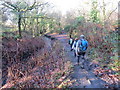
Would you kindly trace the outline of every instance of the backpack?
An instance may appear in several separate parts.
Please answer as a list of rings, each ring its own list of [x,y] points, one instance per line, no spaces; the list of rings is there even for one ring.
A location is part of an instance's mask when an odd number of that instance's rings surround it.
[[[79,45],[80,51],[86,51],[88,46],[88,44],[87,40],[83,39],[79,41],[81,41],[81,44]]]

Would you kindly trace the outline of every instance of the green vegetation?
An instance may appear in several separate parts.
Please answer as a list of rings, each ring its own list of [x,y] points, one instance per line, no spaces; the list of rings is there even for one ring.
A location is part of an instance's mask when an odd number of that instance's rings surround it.
[[[90,6],[90,10],[86,10],[86,7],[84,7],[69,11],[64,15],[58,10],[54,10],[53,6],[49,3],[41,0],[33,0],[33,2],[29,2],[29,0],[1,0],[0,3],[1,4],[0,11],[0,17],[3,17],[0,21],[1,26],[0,29],[2,29],[2,33],[0,36],[2,36],[3,43],[3,51],[2,49],[3,54],[2,58],[7,61],[3,64],[7,66],[6,62],[7,63],[8,61],[8,67],[10,66],[9,70],[8,70],[11,77],[13,77],[8,79],[11,80],[16,80],[25,77],[29,78],[29,73],[32,76],[35,65],[38,66],[36,70],[35,73],[39,74],[37,70],[41,70],[42,74],[38,75],[38,77],[34,75],[35,77],[33,81],[34,85],[32,86],[37,87],[35,81],[36,83],[39,79],[39,85],[44,88],[47,86],[48,88],[57,86],[61,88],[61,87],[66,88],[66,87],[70,80],[65,80],[62,84],[59,80],[73,68],[75,66],[72,66],[70,62],[64,61],[65,60],[66,60],[64,55],[66,51],[65,52],[63,48],[61,48],[62,46],[59,41],[52,42],[47,42],[43,39],[45,39],[44,35],[51,34],[56,34],[54,33],[60,34],[64,33],[74,38],[79,38],[80,34],[84,34],[89,43],[88,53],[89,61],[91,62],[95,61],[99,63],[99,67],[103,69],[108,69],[113,71],[115,76],[116,75],[120,75],[120,60],[118,60],[120,56],[118,54],[118,49],[120,41],[119,42],[120,37],[118,33],[119,32],[118,27],[118,16],[117,18],[118,12],[116,12],[117,8],[109,10],[107,10],[107,3],[103,0],[100,4],[99,0],[90,0],[89,2],[85,3]],[[32,81],[26,83],[30,87],[29,85]],[[20,66],[20,71],[15,69],[17,68],[18,68],[18,70]],[[54,72],[53,76],[51,76],[53,72]],[[25,87],[24,85],[25,81],[22,85]],[[28,71],[32,69],[33,71]],[[67,69],[65,70],[66,65]],[[54,77],[54,80],[51,79]],[[111,7],[114,6],[113,4]],[[21,87],[19,84],[18,86]],[[36,54],[37,52],[38,56]],[[30,62],[27,61],[30,60]],[[41,80],[44,79],[44,81]],[[41,49],[44,48],[43,50]],[[28,72],[26,69],[27,68]],[[56,85],[54,84],[57,83]],[[17,87],[17,83],[16,86]]]
[[[118,54],[117,56],[118,48],[118,34],[116,29],[117,21],[118,20],[113,20],[107,19],[107,17],[105,2],[104,0],[102,2],[102,8],[101,6],[102,11],[100,11],[99,6],[100,8],[98,0],[91,0],[90,6],[91,4],[91,9],[89,12],[83,13],[80,12],[78,15],[72,15],[75,12],[68,12],[65,17],[60,14],[60,12],[53,12],[52,14],[47,11],[47,9],[52,9],[49,3],[43,2],[38,2],[34,1],[30,6],[29,3],[30,2],[22,1],[19,0],[15,2],[9,1],[10,2],[4,1],[2,3],[3,7],[10,10],[10,12],[13,16],[13,18],[11,18],[13,24],[11,25],[5,25],[5,21],[6,21],[9,19],[7,16],[4,16],[3,19],[4,22],[2,23],[3,27],[3,29],[2,27],[4,33],[1,35],[4,37],[12,37],[16,39],[19,38],[29,36],[35,37],[43,35],[47,33],[54,33],[54,32],[58,33],[62,33],[62,31],[67,32],[69,36],[75,37],[79,37],[81,35],[79,34],[84,34],[88,40],[90,44],[90,48],[89,52],[92,59],[100,57],[103,62],[109,61],[110,62],[116,60],[118,60]],[[113,66],[117,67],[119,66],[115,63],[113,63],[114,64]],[[111,11],[109,16],[111,16],[114,11]],[[100,16],[100,13],[102,13],[102,16]],[[72,16],[70,18],[69,15],[71,15]],[[4,11],[2,14],[4,15]],[[5,10],[3,9],[2,9],[3,11]],[[87,16],[84,15],[87,14]]]
[[[99,16],[99,12],[97,8],[98,8],[98,4],[97,0],[93,0],[92,3],[92,9],[90,13],[90,17],[92,18],[90,18],[92,22],[99,23],[100,21]]]
[[[12,21],[12,26],[13,24],[12,28],[10,24],[9,26],[4,25],[5,21],[7,21],[9,18],[8,16],[4,17],[4,22],[2,23],[4,28],[3,27],[3,32],[16,32],[17,30],[17,35],[16,33],[14,34],[20,37],[22,37],[22,32],[28,31],[27,32],[31,33],[31,34],[33,37],[42,35],[46,33],[48,33],[56,29],[60,30],[62,29],[58,29],[59,26],[57,19],[52,16],[52,18],[50,15],[46,15],[47,12],[44,12],[44,8],[46,11],[46,9],[51,8],[48,3],[43,2],[39,2],[33,1],[35,2],[31,5],[28,4],[30,3],[23,0],[24,1],[17,0],[19,1],[13,2],[11,1],[7,2],[7,1],[2,2],[3,7],[6,7],[4,8],[10,10],[10,11],[13,16],[13,17],[9,19],[13,20]],[[4,16],[4,11],[3,14]]]

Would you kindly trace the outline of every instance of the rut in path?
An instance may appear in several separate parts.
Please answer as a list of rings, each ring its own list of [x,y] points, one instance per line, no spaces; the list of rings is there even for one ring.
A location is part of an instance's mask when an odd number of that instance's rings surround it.
[[[77,63],[77,57],[76,59],[73,53],[73,52],[70,51],[70,46],[68,44],[69,36],[68,38],[67,34],[61,34],[63,35],[55,34],[50,34],[51,36],[57,38],[62,44],[65,50],[66,54],[66,55],[71,61],[74,67],[73,68],[73,73],[71,73],[69,78],[70,78],[71,81],[75,81],[71,83],[73,84],[68,87],[71,88],[105,88],[104,86],[106,83],[102,80],[94,75],[93,71],[90,66],[89,64],[91,63],[86,59],[85,60],[81,59],[80,60],[80,65],[75,64]],[[80,66],[84,65],[83,66],[83,67]]]

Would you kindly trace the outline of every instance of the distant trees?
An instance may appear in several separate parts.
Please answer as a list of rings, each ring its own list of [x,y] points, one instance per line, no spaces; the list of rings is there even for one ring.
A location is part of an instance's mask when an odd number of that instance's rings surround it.
[[[4,3],[2,5],[12,10],[11,12],[17,15],[18,19],[18,25],[19,37],[22,37],[21,32],[21,21],[23,14],[27,12],[28,11],[30,11],[38,7],[42,7],[40,6],[48,4],[46,3],[39,3],[34,0],[34,3],[31,5],[30,6],[27,2],[23,1],[9,2],[11,1],[4,1]]]
[[[33,2],[28,2],[24,0],[9,1],[7,0],[2,2],[2,6],[8,10],[6,12],[11,14],[12,16],[12,22],[16,25],[17,23],[18,27],[17,25],[18,30],[18,34],[21,39],[22,35],[25,36],[22,33],[22,31],[29,31],[29,34],[33,36],[34,38],[34,36],[38,36],[42,35],[46,33],[55,31],[59,32],[61,31],[63,26],[62,26],[61,22],[62,24],[62,15],[60,11],[51,11],[52,9],[52,5],[47,2],[42,1],[38,1],[34,0]],[[9,19],[11,18],[8,15]],[[15,30],[10,30],[13,31],[17,31]],[[3,19],[5,19],[4,17]]]
[[[92,0],[92,8],[90,14],[90,18],[92,22],[99,23],[100,21],[99,16],[99,12],[97,8],[98,8],[98,4],[97,0]]]
[[[58,10],[58,11],[55,12],[55,11],[49,16],[55,19],[55,31],[59,33],[60,33],[60,32],[62,29],[62,23],[63,25],[62,20],[62,15],[61,11]]]
[[[2,5],[0,8],[0,16],[1,26],[3,21],[3,24],[5,22],[9,19],[8,18],[5,12],[7,11],[7,9],[2,7]],[[2,4],[0,1],[0,5]]]
[[[15,28],[17,23],[17,25],[19,37],[22,37],[22,31],[28,31],[30,32],[32,36],[38,36],[48,32],[53,32],[53,31],[57,32],[61,32],[63,29],[70,34],[75,33],[73,32],[77,33],[80,26],[81,27],[85,27],[85,26],[87,22],[96,23],[94,24],[98,23],[103,25],[103,22],[105,25],[105,23],[111,17],[116,10],[118,8],[112,9],[114,10],[109,11],[109,13],[106,12],[106,4],[105,0],[102,1],[100,6],[98,0],[90,0],[87,4],[92,7],[91,8],[89,12],[87,9],[86,11],[84,7],[79,9],[78,11],[76,10],[72,10],[67,12],[65,16],[63,16],[59,10],[56,11],[50,9],[52,9],[51,5],[46,2],[40,1],[39,2],[35,0],[31,2],[28,2],[24,0],[8,1],[10,0],[3,0],[2,3],[3,6],[5,6],[1,9],[1,13],[5,14],[3,15],[2,16],[3,21],[7,21],[11,16],[9,18],[9,15],[5,15],[6,12],[11,14],[11,12],[13,16],[12,17],[14,19],[12,19],[15,26]],[[14,31],[17,29],[13,30]]]

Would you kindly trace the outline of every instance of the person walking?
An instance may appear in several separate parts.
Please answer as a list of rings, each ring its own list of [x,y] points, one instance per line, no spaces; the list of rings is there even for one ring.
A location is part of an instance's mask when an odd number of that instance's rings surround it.
[[[75,39],[72,46],[72,50],[74,50],[74,55],[76,58],[76,44],[78,40],[78,38],[75,38]]]
[[[88,41],[86,40],[84,35],[80,35],[80,39],[77,41],[76,46],[76,52],[77,58],[78,62],[77,60],[78,64],[79,64],[79,60],[82,55],[82,59],[85,59],[85,57],[84,57],[87,49],[88,47]]]
[[[72,37],[70,37],[69,42],[71,49],[72,52],[72,47],[74,40]]]

